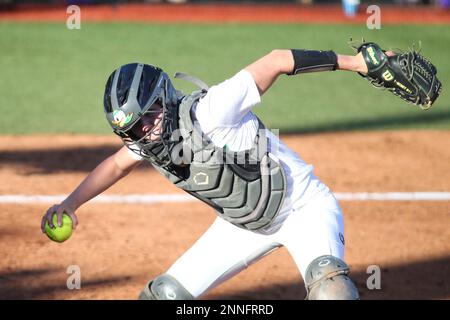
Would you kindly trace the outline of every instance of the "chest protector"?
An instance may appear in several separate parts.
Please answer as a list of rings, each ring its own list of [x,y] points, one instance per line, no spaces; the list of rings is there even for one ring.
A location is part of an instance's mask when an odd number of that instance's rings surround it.
[[[281,209],[286,190],[286,180],[284,170],[276,157],[269,152],[269,142],[263,125],[258,118],[259,128],[251,149],[239,152],[233,152],[224,147],[215,146],[209,138],[203,134],[199,127],[195,124],[191,115],[191,110],[206,93],[206,90],[201,90],[183,98],[178,110],[179,137],[181,142],[172,150],[172,160],[175,151],[178,157],[182,154],[185,163],[179,164],[172,164],[164,167],[158,166],[152,163],[155,168],[178,187],[214,208],[220,217],[239,227],[250,230],[257,230],[270,224]]]

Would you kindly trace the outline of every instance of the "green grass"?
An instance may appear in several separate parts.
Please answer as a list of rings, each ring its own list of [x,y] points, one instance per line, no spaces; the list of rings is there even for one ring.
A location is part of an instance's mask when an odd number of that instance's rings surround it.
[[[186,25],[130,24],[111,23],[107,24],[82,24],[82,30],[67,30],[64,23],[4,23],[0,24],[0,112],[0,134],[58,133],[109,133],[110,129],[104,118],[102,104],[104,84],[111,71],[122,64],[139,61],[159,65],[171,76],[176,70],[195,75],[211,84],[220,82],[274,48],[332,49],[340,53],[353,53],[346,43],[350,36],[358,39],[363,37],[387,47],[406,48],[414,42],[423,40],[423,53],[437,65],[440,78],[444,85],[444,92],[431,111],[423,112],[388,93],[374,89],[358,75],[347,72],[321,73],[292,77],[283,76],[263,98],[263,103],[255,110],[268,126],[286,131],[311,132],[333,130],[419,128],[450,129],[450,97],[446,89],[450,79],[450,63],[447,58],[450,47],[450,26],[385,26],[379,31],[368,30],[365,26],[324,25]],[[175,85],[186,92],[195,88],[189,84],[176,79]]]

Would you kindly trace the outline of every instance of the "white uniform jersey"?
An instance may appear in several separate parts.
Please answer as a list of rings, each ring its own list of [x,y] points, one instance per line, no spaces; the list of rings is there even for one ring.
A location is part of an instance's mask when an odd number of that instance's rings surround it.
[[[208,136],[215,145],[219,147],[225,146],[232,151],[241,151],[250,149],[254,143],[258,128],[258,120],[251,110],[262,101],[257,87],[251,74],[247,70],[242,70],[233,77],[217,85],[211,87],[206,95],[192,111],[203,133]],[[277,228],[291,210],[301,207],[316,193],[327,187],[312,176],[313,166],[308,164],[289,148],[270,130],[266,128],[266,134],[269,139],[270,149],[280,161],[286,172],[287,190],[283,206],[273,223],[259,232],[271,232]]]

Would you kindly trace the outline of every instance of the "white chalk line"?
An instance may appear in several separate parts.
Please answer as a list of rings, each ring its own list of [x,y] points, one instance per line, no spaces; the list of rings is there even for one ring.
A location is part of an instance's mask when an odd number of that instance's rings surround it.
[[[334,194],[338,200],[347,201],[450,201],[450,192],[399,192],[377,193],[348,193],[336,192]],[[150,204],[155,203],[168,203],[173,202],[178,203],[195,201],[198,199],[186,194],[141,194],[117,195],[100,195],[89,201],[95,203],[146,203]],[[0,195],[0,204],[12,203],[15,204],[38,203],[58,203],[64,199],[67,195]]]

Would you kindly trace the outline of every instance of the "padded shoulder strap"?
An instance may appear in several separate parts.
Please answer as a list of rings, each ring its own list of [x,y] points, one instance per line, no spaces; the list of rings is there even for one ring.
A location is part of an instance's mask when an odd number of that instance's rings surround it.
[[[209,87],[206,83],[199,79],[193,76],[188,75],[183,73],[177,72],[176,72],[174,76],[174,78],[181,79],[188,81],[196,85],[201,89],[204,90],[208,90],[209,88]]]

